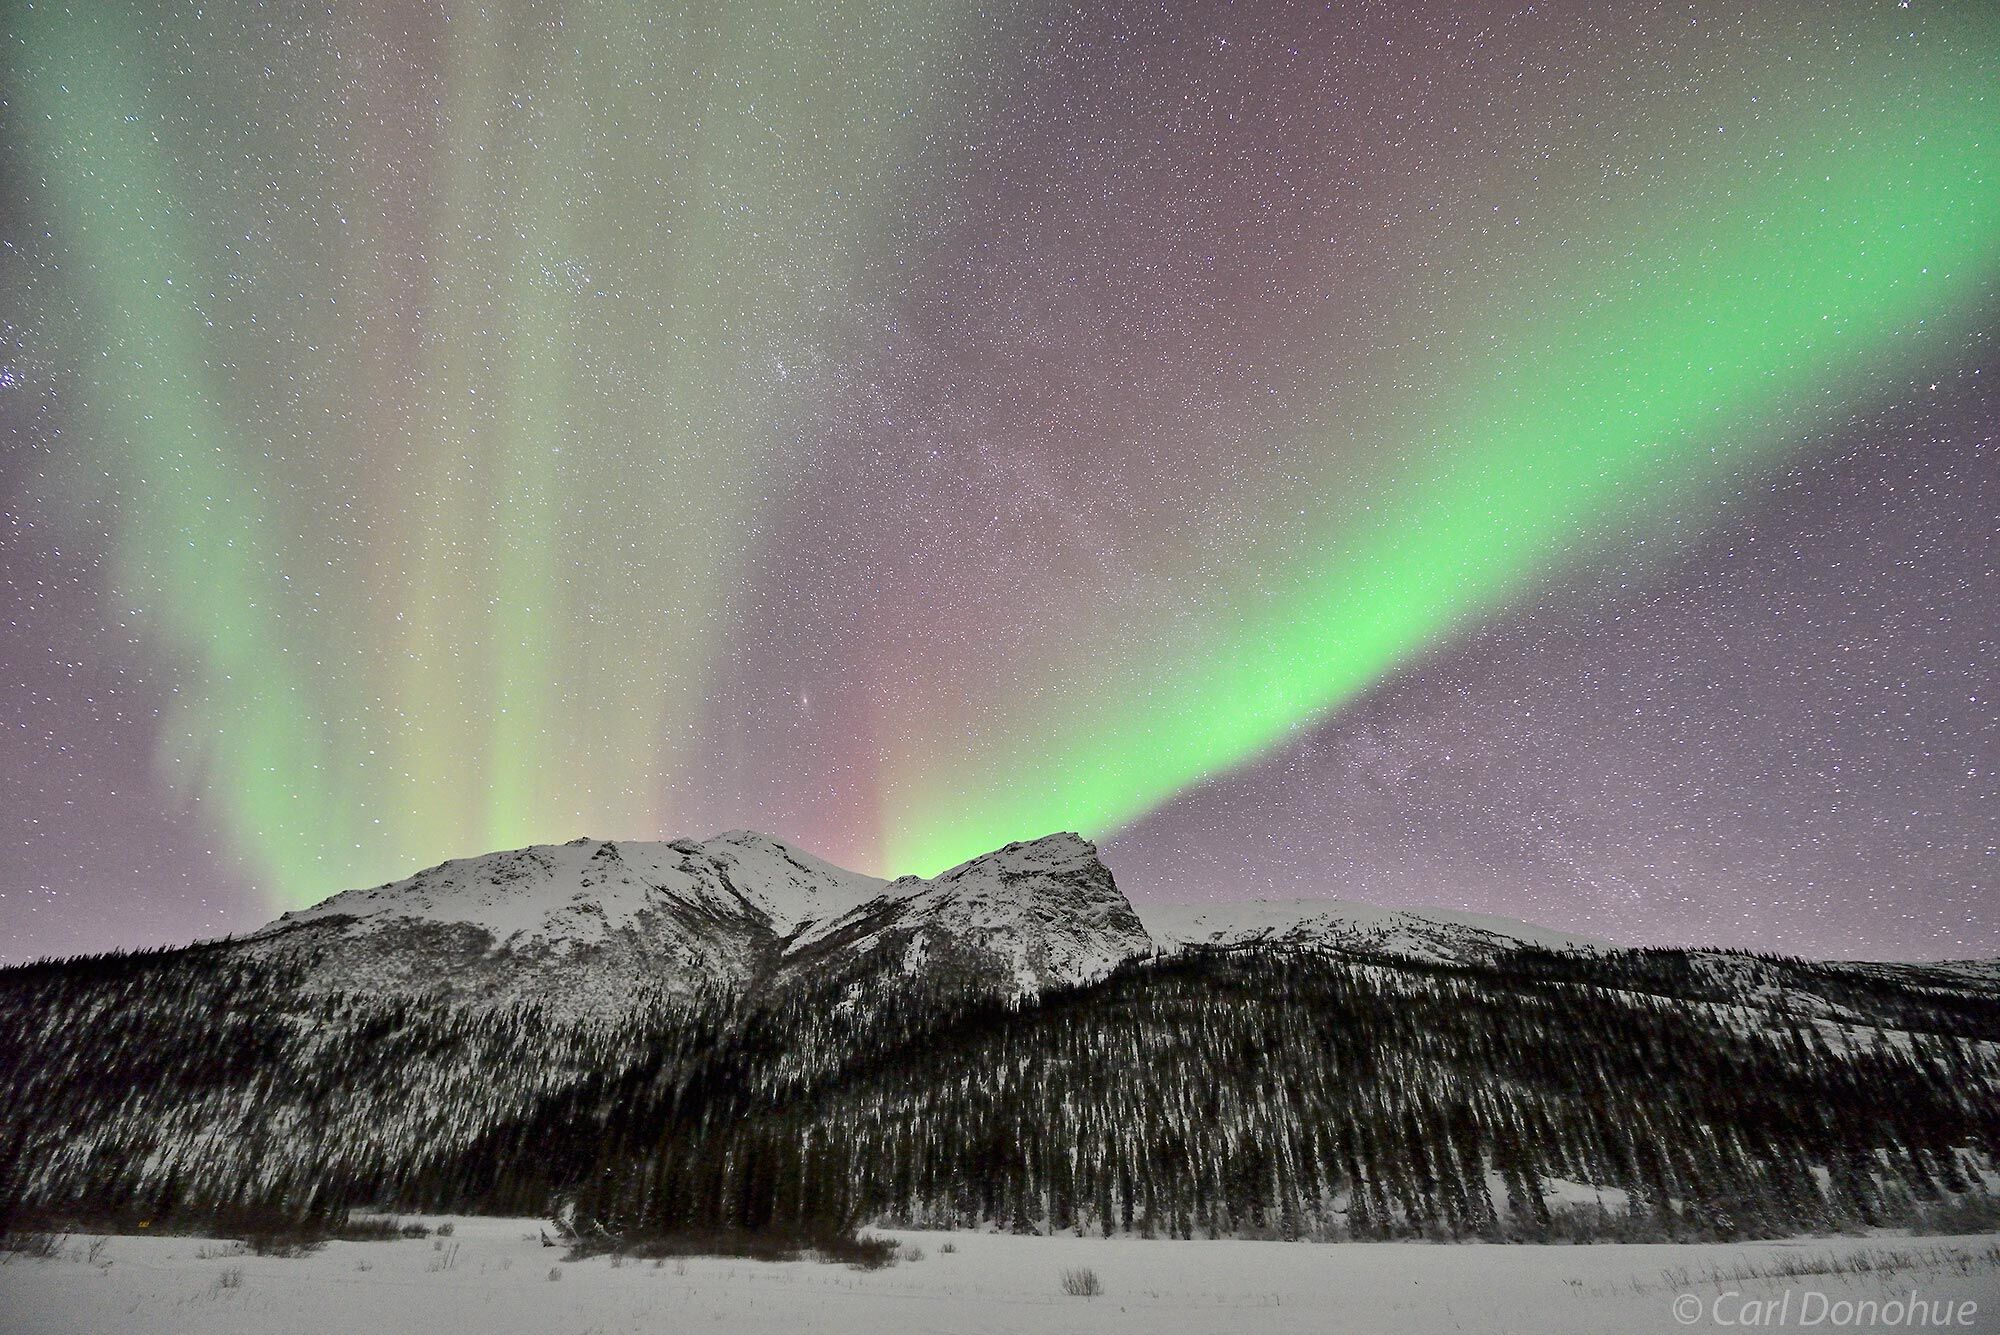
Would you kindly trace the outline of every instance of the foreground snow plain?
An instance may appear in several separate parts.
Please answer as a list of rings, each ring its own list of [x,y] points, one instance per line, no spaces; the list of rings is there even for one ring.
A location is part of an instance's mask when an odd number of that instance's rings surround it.
[[[1588,1335],[1729,1329],[2000,1331],[2000,1237],[1816,1239],[1727,1245],[1527,1246],[1297,1243],[1028,1237],[896,1230],[905,1259],[872,1273],[834,1265],[704,1258],[616,1264],[603,1257],[572,1263],[540,1245],[536,1220],[458,1218],[450,1238],[333,1244],[300,1259],[238,1254],[233,1244],[183,1237],[110,1237],[70,1236],[57,1259],[11,1258],[0,1270],[0,1333],[7,1335],[359,1335],[617,1335],[666,1332],[1009,1335],[1049,1332],[1129,1332],[1133,1335],[1283,1335],[1290,1332],[1399,1335]],[[1914,1291],[1925,1316],[1949,1312],[1950,1326],[1913,1320],[1907,1308],[1867,1322],[1861,1303],[1907,1300]],[[1094,1298],[1064,1295],[1063,1272],[1090,1268],[1104,1291]],[[1870,1274],[1790,1274],[1827,1260],[1851,1265],[1860,1256],[1878,1267]],[[1886,1273],[1879,1266],[1894,1255],[1915,1263]]]

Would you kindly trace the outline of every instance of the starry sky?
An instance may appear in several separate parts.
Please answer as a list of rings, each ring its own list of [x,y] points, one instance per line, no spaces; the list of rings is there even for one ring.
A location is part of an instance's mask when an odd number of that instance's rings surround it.
[[[366,0],[336,6],[20,1],[0,30],[0,959],[190,940],[452,857],[535,842],[766,830],[860,871],[928,874],[1010,840],[1073,828],[1096,840],[1134,901],[1319,895],[1500,913],[1613,939],[1896,959],[2000,955],[2000,10],[1934,2],[966,5],[915,0],[549,4]]]

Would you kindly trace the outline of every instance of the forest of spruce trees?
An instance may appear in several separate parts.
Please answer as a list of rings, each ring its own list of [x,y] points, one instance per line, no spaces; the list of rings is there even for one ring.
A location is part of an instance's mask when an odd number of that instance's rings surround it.
[[[1991,1220],[1979,1174],[2000,1156],[2000,1001],[1972,990],[1915,986],[1848,968],[1743,956],[1733,971],[1665,950],[1573,955],[1520,950],[1490,965],[1439,966],[1290,947],[1219,949],[1131,960],[1103,980],[1021,1001],[946,976],[878,970],[693,1001],[647,1000],[614,1021],[562,1018],[541,1009],[307,991],[283,959],[253,959],[222,944],[0,970],[0,1206],[12,1219],[190,1226],[263,1212],[310,1222],[364,1207],[545,1215],[560,1209],[609,1232],[849,1228],[863,1222],[1190,1237],[1590,1239],[1758,1236],[1883,1224]]]

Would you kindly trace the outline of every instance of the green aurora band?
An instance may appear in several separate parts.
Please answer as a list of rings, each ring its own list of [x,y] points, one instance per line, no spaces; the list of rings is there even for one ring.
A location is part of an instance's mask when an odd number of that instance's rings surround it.
[[[976,711],[999,726],[923,729],[890,778],[884,834],[890,866],[927,875],[1006,841],[1057,827],[1108,835],[1195,783],[1248,761],[1589,553],[1610,531],[1652,531],[1664,551],[1723,515],[1727,488],[1778,466],[1854,403],[1952,350],[1953,336],[1990,311],[2000,260],[2000,137],[1993,24],[1983,20],[1973,41],[1918,65],[1857,58],[1832,92],[1778,76],[1797,93],[1780,132],[1751,150],[1688,124],[1658,138],[1669,165],[1651,190],[1621,203],[1614,216],[1543,228],[1550,238],[1597,237],[1581,256],[1564,246],[1528,256],[1487,292],[1465,293],[1404,336],[1401,373],[1372,378],[1411,386],[1408,402],[1367,402],[1330,428],[1349,447],[1412,463],[1327,517],[1302,541],[1246,546],[1238,598],[1164,625],[1122,627],[1036,686],[1032,705]],[[1765,167],[1746,178],[1746,155]]]

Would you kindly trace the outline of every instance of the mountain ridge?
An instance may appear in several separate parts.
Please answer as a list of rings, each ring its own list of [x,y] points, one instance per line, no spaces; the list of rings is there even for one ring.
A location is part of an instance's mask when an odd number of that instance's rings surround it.
[[[239,939],[248,952],[301,959],[318,985],[345,989],[360,980],[393,993],[446,991],[491,1001],[539,999],[576,1011],[614,1008],[632,995],[738,992],[809,969],[851,975],[884,969],[946,968],[971,986],[1020,996],[1101,976],[1123,960],[1151,953],[1153,943],[1091,843],[1068,831],[1010,844],[928,878],[883,879],[847,871],[777,838],[749,831],[732,831],[708,839],[659,842],[580,840],[454,859],[384,885],[341,892]]]
[[[453,991],[490,1000],[552,999],[568,1010],[614,1007],[633,994],[734,992],[815,970],[853,975],[882,970],[944,969],[988,989],[1019,996],[1101,977],[1124,960],[1201,948],[1278,945],[1433,964],[1484,964],[1523,949],[1590,955],[1628,950],[1605,940],[1502,917],[1436,907],[1380,906],[1328,896],[1133,905],[1091,842],[1070,831],[1015,842],[932,876],[885,879],[841,868],[781,838],[735,829],[703,840],[616,841],[587,838],[453,859],[381,886],[343,891],[236,940],[248,950],[305,956],[324,985],[346,987],[363,979],[391,991]],[[1829,964],[1911,983],[1960,988],[2000,987],[2000,961]],[[1739,952],[1691,947],[1681,953],[1711,972],[1736,971]]]

